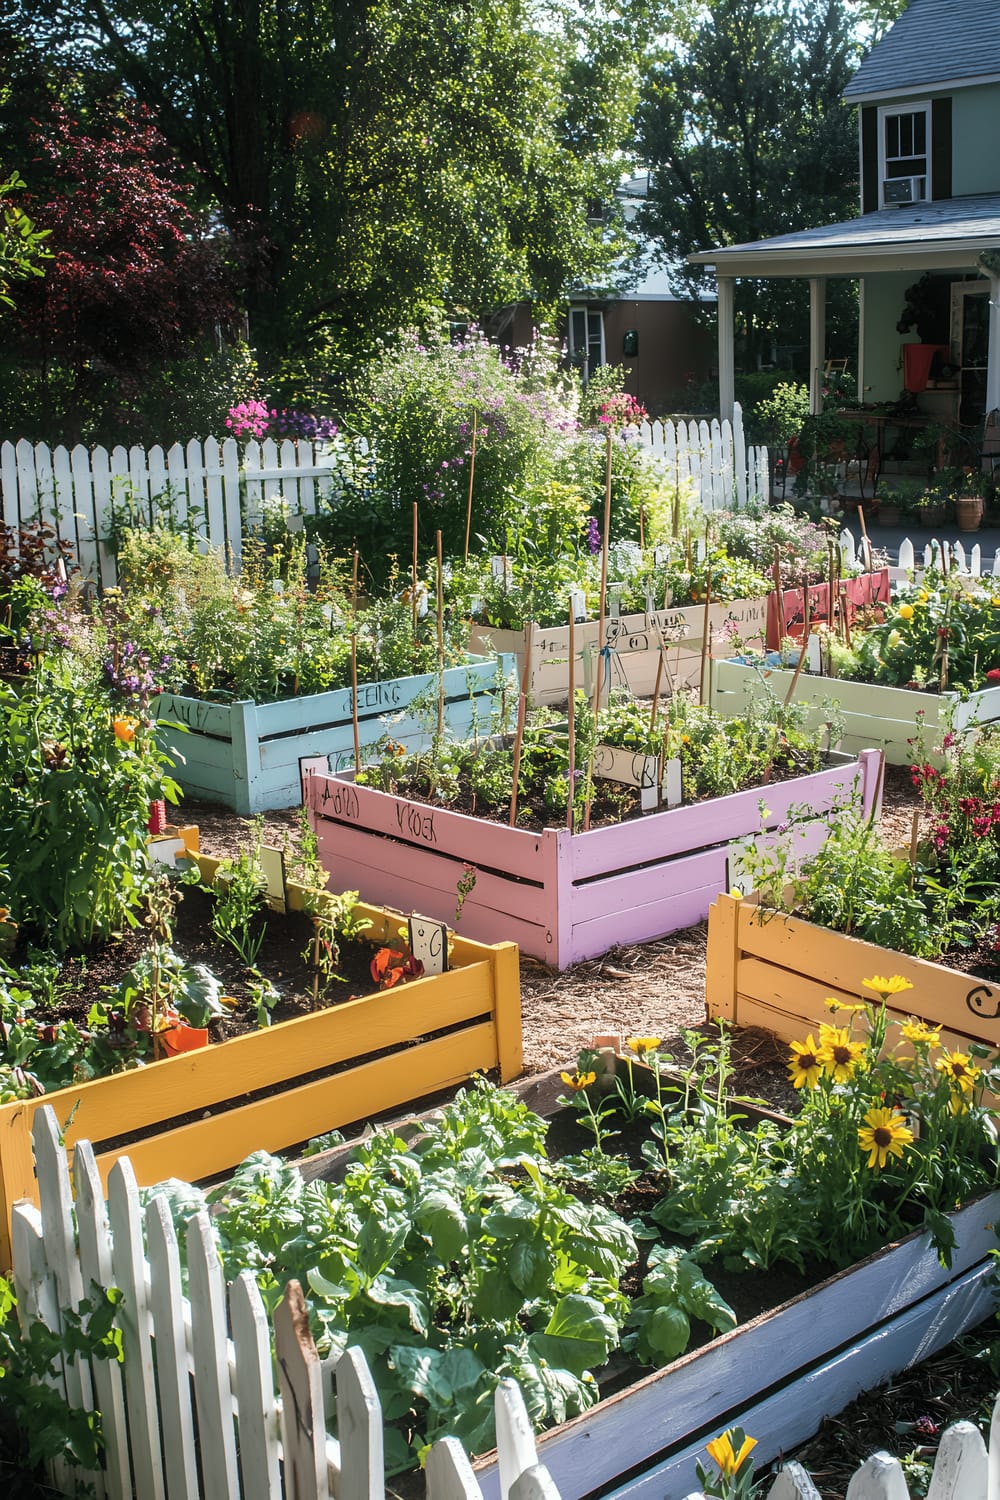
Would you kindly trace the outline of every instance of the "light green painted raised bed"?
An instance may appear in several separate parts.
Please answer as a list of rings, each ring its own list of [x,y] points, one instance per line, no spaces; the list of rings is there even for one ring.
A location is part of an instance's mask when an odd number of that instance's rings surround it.
[[[325,758],[331,771],[354,764],[351,688],[260,704],[248,700],[226,704],[164,692],[152,701],[151,711],[159,721],[159,742],[177,762],[173,775],[187,795],[224,804],[245,816],[302,803],[301,762]],[[411,750],[429,741],[436,727],[438,676],[434,673],[358,685],[358,738],[362,749],[388,733]],[[513,663],[511,657],[470,656],[464,664],[444,670],[445,721],[449,734],[465,739],[477,729],[488,731]]]
[[[827,720],[827,704],[836,703],[845,728],[837,748],[852,755],[867,747],[883,748],[889,764],[909,765],[914,758],[914,737],[922,724],[926,747],[925,762],[941,763],[931,752],[950,726],[956,733],[1000,721],[1000,686],[970,694],[965,700],[958,692],[931,693],[802,673],[795,686],[793,700],[811,705],[810,723],[814,726]],[[749,700],[760,700],[769,692],[784,702],[795,672],[789,668],[759,668],[738,662],[724,661],[713,664],[711,702],[717,712],[731,717],[744,712]]]

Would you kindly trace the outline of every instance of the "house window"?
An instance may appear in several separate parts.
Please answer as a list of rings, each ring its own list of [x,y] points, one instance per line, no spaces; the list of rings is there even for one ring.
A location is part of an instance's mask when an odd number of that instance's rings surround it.
[[[569,320],[569,351],[572,361],[581,367],[584,383],[588,380],[593,371],[605,362],[604,319],[602,310],[577,305],[570,307]]]
[[[885,108],[879,111],[879,175],[880,185],[879,206],[920,201],[930,198],[930,103],[922,103],[905,109]]]

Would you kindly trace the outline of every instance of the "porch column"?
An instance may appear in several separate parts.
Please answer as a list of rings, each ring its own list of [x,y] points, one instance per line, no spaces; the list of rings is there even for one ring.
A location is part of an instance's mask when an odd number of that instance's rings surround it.
[[[866,283],[865,276],[860,276],[858,286],[858,337],[857,360],[857,399],[859,404],[863,404],[865,400],[865,326],[866,304]]]
[[[1000,409],[1000,274],[991,273],[989,279],[989,313],[986,390],[985,405],[987,414],[996,409]]]
[[[822,409],[822,390],[826,340],[825,333],[826,279],[822,277],[810,278],[810,331],[809,370],[810,412],[817,415]]]
[[[734,359],[734,325],[735,317],[734,278],[730,276],[718,275],[717,280],[718,360],[720,415],[724,419],[732,419],[735,400]]]

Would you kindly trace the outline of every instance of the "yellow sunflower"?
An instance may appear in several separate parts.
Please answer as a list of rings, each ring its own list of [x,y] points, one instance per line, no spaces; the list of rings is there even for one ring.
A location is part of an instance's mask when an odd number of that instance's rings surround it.
[[[840,1000],[835,997],[827,997],[823,1004],[832,1012],[859,1013],[864,1012],[868,1007],[863,1003],[850,1003]]]
[[[847,1082],[858,1067],[865,1052],[865,1044],[859,1041],[852,1041],[846,1029],[821,1024],[820,1031],[820,1046],[818,1056],[824,1071],[837,1083]]]
[[[946,1076],[961,1092],[971,1094],[981,1071],[972,1063],[969,1055],[956,1051],[943,1053],[935,1062],[936,1069]]]
[[[626,1044],[630,1049],[641,1057],[658,1049],[662,1041],[661,1037],[634,1037],[627,1039]]]
[[[891,1108],[873,1108],[864,1115],[865,1124],[858,1128],[858,1139],[862,1150],[869,1152],[867,1166],[872,1169],[881,1170],[886,1164],[889,1156],[902,1158],[904,1147],[913,1141],[913,1133],[907,1125],[903,1116]]]
[[[794,1041],[790,1043],[791,1056],[787,1064],[790,1080],[797,1090],[805,1086],[812,1090],[817,1087],[822,1071],[822,1062],[817,1045],[810,1033],[804,1043]]]

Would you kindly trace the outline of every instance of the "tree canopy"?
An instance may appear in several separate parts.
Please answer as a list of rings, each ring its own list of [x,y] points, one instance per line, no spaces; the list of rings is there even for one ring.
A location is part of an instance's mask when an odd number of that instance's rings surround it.
[[[703,289],[706,272],[684,265],[684,257],[694,251],[755,240],[806,226],[851,217],[857,210],[857,135],[853,114],[840,98],[858,57],[857,38],[843,0],[716,0],[712,7],[669,12],[671,29],[646,77],[637,118],[638,151],[652,173],[652,186],[645,211],[645,227],[661,242],[679,290]],[[804,317],[804,289],[796,283],[742,281],[737,287],[737,309],[749,364],[780,325],[787,339],[796,315]]]
[[[595,200],[609,203],[619,174],[616,152],[627,136],[636,83],[632,40],[615,12],[514,0],[306,0],[21,0],[23,26],[52,53],[97,77],[113,78],[147,108],[181,160],[197,168],[228,234],[250,317],[251,337],[266,346],[335,355],[340,347],[369,348],[382,330],[418,319],[431,304],[481,312],[527,295],[544,306],[559,300],[574,280],[598,280],[617,248],[591,211]]]

